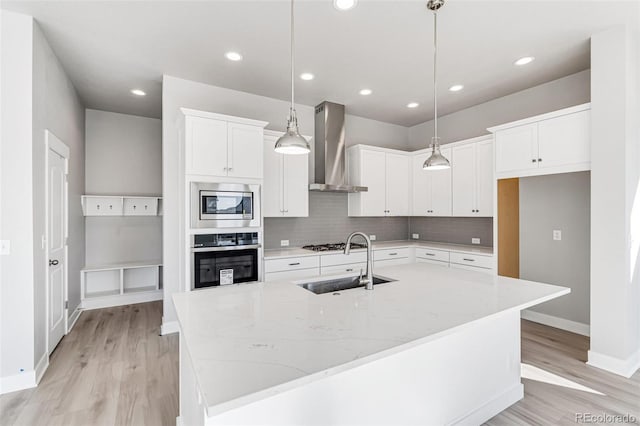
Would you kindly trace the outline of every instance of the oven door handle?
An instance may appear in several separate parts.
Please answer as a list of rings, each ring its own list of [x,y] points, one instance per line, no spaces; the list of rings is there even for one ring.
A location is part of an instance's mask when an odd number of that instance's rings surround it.
[[[204,247],[192,248],[191,251],[193,253],[205,252],[226,251],[238,250],[249,249],[257,249],[262,246],[259,244],[252,245],[229,246],[213,247]]]

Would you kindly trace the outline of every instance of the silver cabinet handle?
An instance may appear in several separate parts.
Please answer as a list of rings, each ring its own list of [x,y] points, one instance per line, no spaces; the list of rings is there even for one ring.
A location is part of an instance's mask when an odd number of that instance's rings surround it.
[[[289,266],[295,266],[300,265],[300,262],[297,262],[293,263],[289,263]]]
[[[389,256],[395,256],[399,254],[395,252],[393,253],[389,253]]]
[[[538,162],[542,162],[542,159],[540,158],[538,158]]]
[[[534,164],[537,160],[536,159],[532,159],[532,161]]]
[[[431,253],[425,253],[425,255],[430,256],[435,256],[435,254]]]
[[[57,260],[49,260],[49,266],[55,266],[59,264],[59,261]]]
[[[350,268],[346,269],[347,272],[349,272],[353,271],[353,268]]]
[[[475,259],[463,258],[464,261],[468,261],[471,262],[475,261]]]

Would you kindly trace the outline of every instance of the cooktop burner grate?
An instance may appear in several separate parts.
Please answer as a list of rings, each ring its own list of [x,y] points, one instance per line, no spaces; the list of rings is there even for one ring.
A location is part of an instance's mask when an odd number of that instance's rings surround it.
[[[313,245],[306,245],[301,248],[314,251],[342,251],[346,248],[346,244],[342,242],[338,243],[333,243]],[[350,245],[350,249],[361,249],[366,248],[366,245],[360,243],[356,243],[352,242]]]

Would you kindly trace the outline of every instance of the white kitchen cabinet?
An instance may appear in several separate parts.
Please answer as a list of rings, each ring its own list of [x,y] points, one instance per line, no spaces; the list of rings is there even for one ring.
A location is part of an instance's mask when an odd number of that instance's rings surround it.
[[[366,272],[366,262],[361,263],[357,263],[340,265],[321,267],[321,275],[333,275],[342,274],[346,275],[359,276],[361,270],[364,276]]]
[[[373,148],[359,145],[349,149],[348,158],[348,172],[350,185],[363,186],[368,187],[368,192],[352,193],[348,195],[348,206],[349,216],[407,216],[409,212],[409,176],[410,158],[407,154],[392,150]]]
[[[263,201],[264,217],[308,217],[308,173],[309,169],[308,162],[308,155],[285,155],[274,152],[273,146],[281,133],[265,131]]]
[[[187,109],[183,108],[185,130],[184,134],[185,142],[185,174],[192,175],[262,179],[263,170],[263,128],[268,123],[259,121]]]
[[[412,195],[411,216],[451,216],[452,211],[451,200],[451,169],[433,171],[423,169],[423,164],[431,154],[431,151],[412,156],[412,172],[413,176],[412,185]],[[442,154],[449,160],[452,152],[450,148],[441,149]]]
[[[495,145],[496,178],[504,178],[581,171],[590,169],[590,104],[586,104],[490,128],[488,129],[494,133]]]
[[[493,143],[490,139],[478,142],[454,147],[452,151],[452,180],[453,216],[474,217],[493,217]]]
[[[114,196],[84,195],[81,198],[84,216],[156,216],[161,214],[161,197],[130,196],[126,195]]]
[[[295,270],[274,272],[265,274],[265,282],[283,281],[296,280],[300,279],[316,277],[320,276],[320,268],[314,268],[310,269],[301,269]]]

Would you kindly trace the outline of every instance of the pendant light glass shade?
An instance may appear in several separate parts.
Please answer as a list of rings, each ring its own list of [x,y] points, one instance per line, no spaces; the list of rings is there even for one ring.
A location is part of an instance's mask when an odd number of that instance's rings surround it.
[[[434,22],[434,52],[433,59],[434,65],[433,76],[434,98],[434,136],[432,137],[431,146],[432,151],[431,155],[423,164],[423,170],[442,170],[450,168],[450,164],[447,158],[443,156],[440,150],[440,139],[438,135],[437,83],[437,12],[444,4],[444,0],[429,0],[426,7],[433,12]]]
[[[431,155],[423,164],[423,169],[428,170],[442,170],[450,168],[450,164],[447,158],[442,155],[440,149],[438,138],[434,137],[431,145],[432,151]]]
[[[283,154],[296,155],[306,154],[310,152],[310,146],[308,142],[299,132],[295,109],[291,109],[290,115],[287,126],[287,130],[284,135],[279,138],[276,142],[274,150],[279,153]]]
[[[311,150],[308,142],[299,132],[298,124],[294,100],[295,88],[294,84],[295,80],[294,75],[294,55],[295,51],[294,32],[294,0],[291,0],[290,17],[291,29],[290,27],[291,57],[291,62],[290,66],[291,74],[291,101],[290,112],[287,124],[287,129],[284,135],[277,140],[274,149],[276,152],[289,155],[295,155],[308,154]]]

